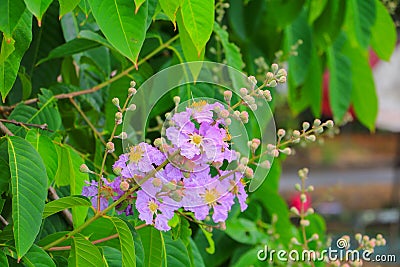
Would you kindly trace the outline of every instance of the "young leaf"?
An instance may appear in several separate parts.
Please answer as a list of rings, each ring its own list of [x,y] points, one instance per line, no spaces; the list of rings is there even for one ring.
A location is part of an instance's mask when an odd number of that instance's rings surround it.
[[[113,223],[115,228],[117,231],[119,238],[120,245],[122,256],[122,266],[131,267],[135,267],[136,265],[136,261],[135,248],[132,234],[129,228],[125,222],[120,219],[116,217],[109,217],[109,220]]]
[[[84,181],[89,179],[88,174],[79,172],[80,165],[84,163],[83,159],[71,148],[67,146],[56,146],[57,151],[58,155],[58,161],[63,163],[60,164],[56,174],[55,181],[56,185],[61,186],[70,186],[70,195],[80,195],[83,187],[85,183]],[[75,227],[83,223],[86,217],[88,211],[86,207],[80,207],[76,206],[72,208],[72,213]]]
[[[4,102],[6,97],[10,91],[16,79],[18,72],[21,60],[25,52],[29,47],[32,40],[32,34],[31,30],[32,26],[32,16],[27,9],[25,10],[18,22],[12,34],[12,39],[16,42],[10,47],[11,43],[4,41],[2,42],[0,56],[0,93],[2,97],[2,101]]]
[[[161,234],[161,232],[157,230],[153,227],[145,227],[137,231],[141,238],[145,254],[144,267],[151,266],[151,267],[156,266],[161,266],[163,262],[163,256],[164,252],[163,251],[164,243]]]
[[[72,238],[72,242],[70,255],[68,259],[68,266],[73,267],[77,266],[81,266],[90,267],[88,266],[99,267],[104,266],[103,258],[98,248],[83,236],[81,234],[77,234]]]
[[[5,39],[8,40],[10,39],[13,32],[18,23],[19,20],[23,14],[26,8],[24,3],[23,0],[1,0],[0,3],[0,10],[2,10],[2,14],[0,17],[0,31],[3,32]]]
[[[28,131],[28,132],[25,138],[27,141],[31,143],[33,147],[37,150],[42,158],[45,165],[48,178],[48,185],[54,180],[57,170],[59,164],[58,159],[57,152],[55,146],[50,138],[46,136],[40,135],[36,129],[32,129]]]
[[[44,208],[45,200],[47,196],[47,178],[45,166],[38,152],[32,146],[28,141],[16,136],[10,136],[8,139],[8,150],[12,189],[12,215],[14,223],[14,232],[15,244],[18,258],[24,256],[33,243],[39,231],[42,219],[42,215]]]
[[[56,265],[52,259],[43,249],[38,246],[34,244],[27,253],[22,259],[22,263],[23,262],[25,266],[30,267],[46,266],[51,267],[55,267]]]
[[[59,16],[61,17],[67,13],[71,11],[79,4],[80,0],[58,0],[60,5],[60,14]]]
[[[183,23],[196,49],[199,56],[210,38],[213,29],[214,19],[214,0],[186,0],[182,2],[181,12],[182,16]]]
[[[137,64],[138,55],[145,39],[147,15],[148,15],[148,7],[147,2],[144,3],[135,15],[133,11],[134,1],[132,0],[105,0],[103,1],[89,0],[92,10],[94,16],[98,25],[110,43],[122,54],[130,59],[135,64]]]
[[[213,234],[205,229],[204,227],[200,226],[200,228],[202,231],[202,232],[207,240],[209,245],[210,246],[206,248],[207,253],[212,254],[216,253],[215,252],[215,244],[213,238],[212,239]]]
[[[52,2],[54,0],[24,0],[27,7],[30,12],[36,17],[38,21],[38,25],[41,26],[42,17]]]
[[[184,267],[187,266],[191,266],[191,264],[187,249],[182,240],[181,239],[173,240],[172,239],[170,231],[165,233],[163,233],[163,237],[165,244],[166,255],[166,259],[167,263],[166,266],[180,266]]]
[[[397,36],[396,31],[396,27],[390,15],[385,7],[381,1],[375,0],[376,3],[377,13],[376,21],[371,30],[371,45],[374,50],[379,57],[384,60],[389,61],[392,54],[395,48]]]
[[[91,206],[91,202],[86,198],[81,196],[68,196],[50,202],[46,204],[44,210],[43,214],[43,218],[45,218],[61,211],[70,208],[78,206],[84,206],[88,207]]]

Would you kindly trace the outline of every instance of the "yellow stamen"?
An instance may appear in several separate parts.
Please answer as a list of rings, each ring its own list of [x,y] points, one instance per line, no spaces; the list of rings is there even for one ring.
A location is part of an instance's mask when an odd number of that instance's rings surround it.
[[[215,188],[208,190],[207,188],[204,194],[203,193],[203,197],[205,201],[205,202],[211,206],[213,206],[219,198],[220,196],[219,192],[215,189],[217,188]]]
[[[207,102],[204,100],[200,100],[202,101],[194,102],[189,106],[192,108],[196,110],[197,111],[202,111],[203,108],[205,108],[203,107],[207,105]]]
[[[155,213],[157,211],[158,207],[157,203],[156,203],[152,200],[151,200],[148,205],[149,208],[152,213]]]
[[[142,158],[144,153],[143,149],[139,146],[134,146],[130,148],[129,159],[131,162],[138,163],[141,159]]]
[[[200,146],[202,143],[203,137],[195,133],[191,136],[191,142],[197,146]]]

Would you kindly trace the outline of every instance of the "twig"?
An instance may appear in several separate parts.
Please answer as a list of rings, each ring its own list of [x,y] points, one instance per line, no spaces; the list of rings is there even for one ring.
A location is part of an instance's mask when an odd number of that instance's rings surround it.
[[[7,135],[12,136],[14,135],[0,120],[0,129]]]
[[[52,130],[48,129],[48,125],[46,123],[44,124],[36,124],[21,122],[15,120],[1,119],[0,118],[0,122],[6,123],[10,123],[18,126],[27,127],[31,127],[38,128],[44,130],[46,130],[52,132]]]
[[[65,209],[66,210],[62,210],[61,212],[64,218],[70,226],[73,226],[73,220],[71,212],[69,210]],[[49,187],[48,192],[50,199],[55,200],[59,199],[59,197],[56,191],[53,187]]]
[[[76,109],[80,114],[85,121],[95,134],[96,135],[97,135],[99,139],[103,144],[105,147],[106,145],[106,143],[103,137],[99,131],[94,126],[86,115],[73,98],[72,97],[68,99],[70,100],[70,101]],[[114,158],[116,159],[118,158],[116,154],[115,153],[111,153]]]
[[[9,224],[7,220],[2,216],[0,214],[0,222],[5,226],[7,226]]]
[[[168,46],[173,42],[178,39],[179,35],[178,34],[167,41],[158,47],[142,59],[137,63],[137,66],[134,65],[126,69],[120,73],[106,81],[103,82],[91,88],[85,90],[68,93],[59,94],[54,96],[54,98],[59,99],[64,99],[76,97],[82,95],[93,93],[97,91],[127,75],[137,67],[145,62]],[[10,111],[15,108],[17,104],[9,106],[0,106],[0,112],[6,112]],[[27,105],[32,104],[38,102],[38,98],[34,98],[22,102]]]

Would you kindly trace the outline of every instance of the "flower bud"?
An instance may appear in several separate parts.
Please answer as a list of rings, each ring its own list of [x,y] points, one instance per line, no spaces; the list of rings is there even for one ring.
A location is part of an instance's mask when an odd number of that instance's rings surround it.
[[[113,168],[113,171],[115,175],[119,176],[121,174],[122,168],[118,167],[114,167],[116,168]]]
[[[315,213],[313,212],[315,212],[313,208],[308,208],[306,212],[306,215],[310,215]]]
[[[290,209],[290,211],[294,214],[298,216],[300,216],[299,210],[295,207],[293,205]]]
[[[313,192],[314,190],[314,186],[310,185],[309,185],[307,189],[308,192]]]
[[[286,76],[283,76],[279,78],[278,82],[281,83],[286,83],[287,79]]]
[[[294,130],[292,135],[295,139],[296,138],[300,137],[300,133],[301,134],[298,130]]]
[[[239,172],[244,172],[245,171],[247,167],[244,165],[243,164],[239,164],[237,168]]]
[[[255,77],[253,76],[249,76],[248,79],[253,85],[257,84],[257,81]]]
[[[174,95],[173,100],[175,104],[175,105],[179,105],[179,104],[181,100],[179,96],[175,96]]]
[[[127,138],[127,133],[125,132],[121,132],[120,135],[114,137],[117,138],[124,140]]]
[[[118,98],[114,98],[113,97],[112,102],[116,107],[120,108],[119,101],[119,99]]]
[[[114,143],[110,142],[109,141],[106,145],[107,152],[109,153],[113,153],[115,149],[114,147]]]
[[[326,127],[328,128],[332,128],[334,126],[334,122],[331,120],[329,120],[325,122]]]
[[[302,203],[306,203],[307,202],[307,198],[306,194],[302,193],[301,195],[300,193],[300,199]]]
[[[232,122],[230,118],[226,118],[225,120],[225,124],[229,126],[229,124],[230,126]]]
[[[307,122],[303,122],[302,126],[304,131],[308,130],[310,128],[310,124]]]
[[[278,137],[280,137],[281,138],[285,136],[286,132],[284,129],[279,129],[277,133]]]
[[[115,121],[117,125],[121,124],[122,122],[122,118],[123,116],[121,112],[117,112],[115,115]]]
[[[274,80],[270,81],[267,85],[269,87],[276,87],[277,83],[276,80]]]
[[[317,119],[315,119],[313,123],[313,126],[316,127],[320,126],[321,124],[321,120]]]
[[[300,220],[300,225],[304,227],[306,227],[310,225],[310,221],[305,219],[301,219],[303,220]]]
[[[244,165],[247,165],[249,161],[249,160],[247,157],[243,157],[240,159],[240,163]]]
[[[230,114],[228,110],[224,109],[220,111],[219,115],[220,117],[225,119],[229,117]]]
[[[91,172],[87,165],[86,164],[82,164],[81,166],[80,164],[80,172],[85,173],[91,173]]]
[[[153,178],[152,182],[153,186],[158,187],[160,187],[162,184],[162,180],[159,178]]]
[[[260,167],[264,168],[265,169],[270,169],[271,168],[271,164],[268,160],[264,160],[266,161],[261,162]]]
[[[274,74],[277,70],[278,71],[279,68],[278,64],[275,63],[271,65],[271,69]]]
[[[271,92],[269,90],[265,90],[264,89],[263,94],[266,100],[266,101],[270,102],[268,101],[272,101],[272,99]]]
[[[236,119],[240,119],[240,111],[236,110],[233,112],[233,117]]]
[[[135,104],[131,104],[126,110],[129,111],[133,111],[137,109],[135,108],[137,108]]]
[[[252,168],[248,167],[245,169],[245,176],[250,179],[251,178],[253,178],[254,174],[254,172]]]
[[[224,100],[228,103],[230,103],[232,96],[232,92],[228,90],[224,91]]]
[[[239,91],[241,96],[246,96],[248,94],[248,90],[245,88],[240,88],[240,90]]]
[[[240,114],[240,119],[241,119],[243,123],[248,123],[249,120],[249,116],[248,112],[244,111],[243,110]]]
[[[316,140],[316,136],[314,135],[308,135],[310,136],[306,136],[305,139],[311,142],[314,142]]]
[[[250,107],[250,109],[254,111],[257,110],[258,107],[257,104],[252,104],[248,107]]]
[[[123,180],[120,184],[120,189],[125,192],[126,191],[128,191],[130,186],[128,182],[124,181]]]
[[[295,188],[297,191],[301,191],[301,185],[298,183],[295,184]]]
[[[315,233],[311,236],[311,240],[310,241],[314,240],[318,240],[319,239],[319,235],[316,233]]]
[[[292,152],[291,148],[287,147],[287,148],[282,149],[284,150],[280,150],[283,154],[288,155],[290,155]]]
[[[277,72],[277,76],[279,77],[283,77],[281,76],[286,77],[287,75],[287,71],[285,69],[281,69]]]
[[[154,141],[154,146],[158,148],[159,147],[163,144],[163,142],[161,138],[156,138]]]
[[[221,231],[225,231],[226,229],[226,223],[224,222],[219,222],[219,228]]]
[[[274,151],[273,149],[271,153],[273,157],[278,157],[279,155],[279,150],[278,149],[274,149]]]
[[[134,88],[136,86],[136,82],[132,80],[130,83],[130,87]]]
[[[255,100],[254,97],[253,97],[249,95],[245,95],[244,98],[243,98],[246,103],[252,105],[250,104],[255,104]]]
[[[128,89],[128,96],[130,97],[136,94],[137,92],[138,91],[134,88],[132,87]]]
[[[273,79],[274,78],[274,74],[271,72],[267,72],[266,75],[266,80],[269,81]]]

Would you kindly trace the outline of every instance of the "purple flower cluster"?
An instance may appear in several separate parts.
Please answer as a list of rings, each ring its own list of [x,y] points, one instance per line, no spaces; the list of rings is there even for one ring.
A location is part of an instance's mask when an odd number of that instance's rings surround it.
[[[111,201],[115,201],[125,194],[130,195],[115,208],[120,213],[133,214],[133,205],[139,213],[139,218],[147,224],[153,224],[157,229],[166,231],[170,229],[168,222],[178,209],[193,212],[194,217],[198,220],[205,220],[209,215],[215,223],[224,222],[227,218],[229,212],[237,199],[242,211],[247,209],[244,172],[236,168],[229,170],[225,166],[238,160],[238,154],[231,147],[228,129],[230,122],[230,112],[220,103],[209,104],[205,100],[191,103],[184,111],[171,115],[165,132],[166,136],[155,141],[153,146],[144,142],[131,147],[128,153],[122,154],[113,166],[114,172],[119,176],[111,182],[103,178],[100,199],[100,209],[103,210]],[[98,182],[92,181],[83,190],[82,194],[91,198],[94,207],[97,207]]]

